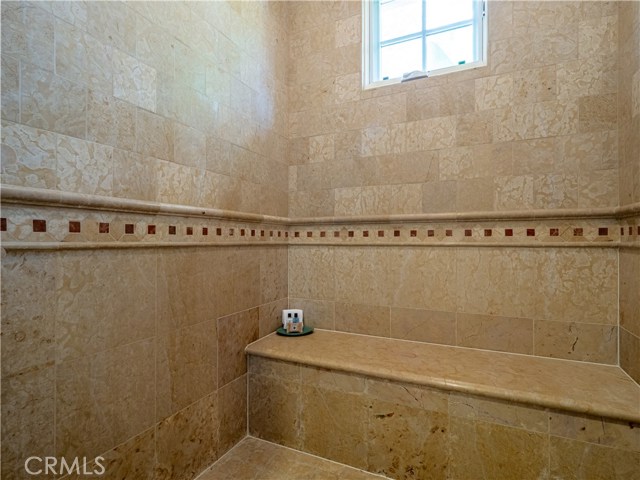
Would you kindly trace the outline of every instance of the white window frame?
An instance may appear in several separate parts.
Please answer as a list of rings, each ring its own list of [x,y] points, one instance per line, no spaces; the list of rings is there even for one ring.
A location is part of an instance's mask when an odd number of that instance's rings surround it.
[[[486,66],[487,50],[487,0],[477,0],[475,5],[474,20],[467,22],[460,22],[429,30],[426,29],[426,0],[422,0],[422,31],[385,41],[385,44],[399,43],[412,39],[422,38],[423,46],[423,57],[422,61],[428,76],[434,76],[464,70]],[[425,45],[427,36],[475,24],[475,32],[474,47],[479,60],[472,62],[433,70],[429,70],[426,61],[426,50]],[[362,13],[363,23],[363,88],[368,89],[402,82],[401,77],[384,80],[372,80],[377,75],[380,48],[379,33],[379,0],[362,0],[363,9]]]

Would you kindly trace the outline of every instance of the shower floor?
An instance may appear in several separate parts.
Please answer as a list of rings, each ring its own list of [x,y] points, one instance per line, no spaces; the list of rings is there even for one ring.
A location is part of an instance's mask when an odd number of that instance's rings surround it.
[[[380,480],[386,478],[291,449],[262,440],[251,437],[247,437],[239,443],[199,476],[196,480]]]

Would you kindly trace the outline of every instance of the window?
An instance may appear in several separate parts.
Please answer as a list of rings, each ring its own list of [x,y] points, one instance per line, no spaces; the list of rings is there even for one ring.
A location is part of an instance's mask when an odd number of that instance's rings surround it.
[[[466,68],[484,65],[486,46],[486,21],[484,0],[364,0],[363,5],[363,16],[365,20],[364,51],[364,85],[394,83],[400,81],[404,74],[416,71],[426,72],[430,75]]]

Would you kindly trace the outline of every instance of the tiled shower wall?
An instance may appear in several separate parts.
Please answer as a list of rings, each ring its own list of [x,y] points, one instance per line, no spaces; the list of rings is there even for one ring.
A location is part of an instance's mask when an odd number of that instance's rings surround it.
[[[286,118],[287,106],[285,82],[288,36],[285,19],[285,5],[279,2],[2,2],[2,180],[4,184],[276,215],[287,214]]]
[[[623,43],[616,2],[525,2],[489,1],[488,66],[476,69],[368,90],[361,90],[361,7],[359,2],[331,7],[314,1],[291,4],[289,79],[290,184],[289,213],[291,217],[352,217],[337,226],[325,219],[327,230],[355,231],[354,246],[349,238],[331,246],[295,246],[290,248],[289,292],[291,305],[308,309],[307,318],[329,328],[407,339],[614,364],[618,364],[618,253],[616,249],[537,245],[540,236],[548,243],[550,229],[534,216],[534,210],[580,209],[584,212],[619,205],[618,132],[618,45]],[[443,220],[410,227],[404,222],[362,226],[361,216],[404,214],[466,214],[487,211],[487,221],[449,222]],[[398,229],[404,241],[429,242],[429,246],[378,246],[377,231]],[[580,221],[565,219],[551,235],[566,238],[581,228]],[[440,245],[426,236],[443,237],[451,231],[451,242],[473,241],[470,246]],[[492,213],[519,212],[519,221],[492,221]],[[519,242],[521,246],[486,246],[495,242]],[[315,225],[306,219],[299,224],[302,231]],[[372,235],[361,239],[367,226]],[[505,232],[516,232],[514,241]]]
[[[82,198],[78,207],[63,210],[34,206],[3,206],[2,240],[20,244],[2,253],[2,478],[29,478],[22,465],[28,456],[84,457],[106,456],[108,478],[192,478],[246,434],[246,382],[243,346],[275,328],[273,320],[287,304],[287,246],[203,246],[223,227],[227,236],[234,226],[208,219],[208,237],[200,221],[136,213],[119,216],[110,211],[84,210]],[[263,2],[2,2],[2,181],[5,185],[276,215],[287,215],[287,112],[285,80],[288,45],[284,3]],[[42,242],[67,242],[81,249],[46,250]],[[197,238],[201,244],[181,248],[166,243]],[[141,248],[131,243],[143,239],[149,243]]]
[[[620,2],[619,19],[619,89],[618,104],[620,179],[620,204],[625,205],[640,202],[640,16],[640,2]],[[636,381],[640,382],[640,254],[639,250],[620,249],[620,364]]]

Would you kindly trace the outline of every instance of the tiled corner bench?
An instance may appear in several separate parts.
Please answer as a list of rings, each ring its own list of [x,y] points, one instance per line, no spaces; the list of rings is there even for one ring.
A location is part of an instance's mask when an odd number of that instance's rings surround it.
[[[311,336],[292,338],[269,335],[248,346],[249,364],[249,429],[251,435],[393,478],[517,480],[534,479],[640,479],[640,388],[618,367],[411,342],[318,330]]]

